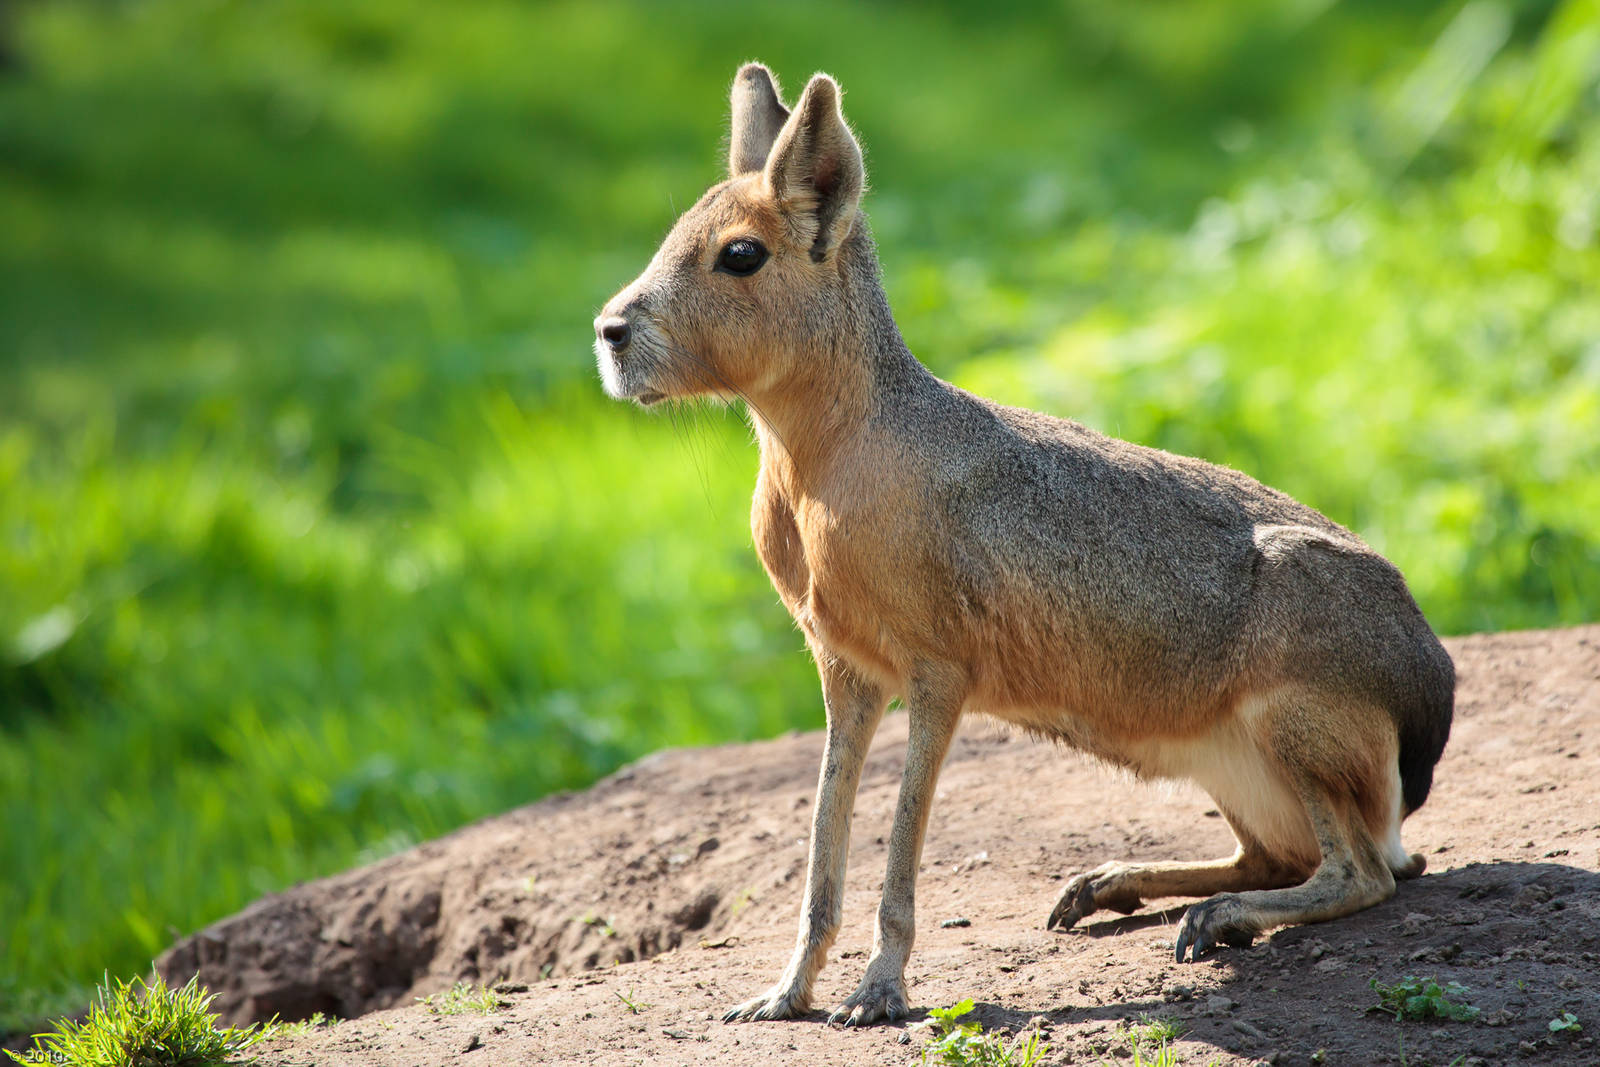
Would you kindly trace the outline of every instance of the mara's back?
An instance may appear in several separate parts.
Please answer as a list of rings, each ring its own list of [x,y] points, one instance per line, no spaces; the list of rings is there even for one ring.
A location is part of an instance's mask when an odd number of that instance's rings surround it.
[[[1349,558],[1343,569],[1393,571],[1352,534],[1314,510],[1236,471],[1107,437],[1078,423],[983,400],[929,376],[880,416],[889,432],[917,445],[897,452],[907,464],[888,477],[922,486],[903,497],[927,512],[898,527],[906,541],[932,556],[947,586],[925,594],[951,605],[946,636],[967,643],[980,678],[975,703],[1010,717],[1023,709],[1100,717],[1104,711],[1147,729],[1160,728],[1156,718],[1204,720],[1276,667],[1280,657],[1261,658],[1268,613],[1280,627],[1293,605],[1262,602],[1262,571],[1271,571],[1288,545]],[[1401,585],[1387,592],[1408,599]]]

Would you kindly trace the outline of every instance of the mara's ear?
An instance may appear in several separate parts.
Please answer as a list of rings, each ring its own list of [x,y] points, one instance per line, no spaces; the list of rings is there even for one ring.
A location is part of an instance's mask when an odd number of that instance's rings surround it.
[[[789,110],[783,105],[775,77],[763,64],[751,62],[741,67],[735,77],[731,91],[731,132],[729,154],[729,175],[733,177],[760,170],[765,166],[773,144],[789,116]]]
[[[860,149],[841,115],[838,86],[831,77],[821,73],[814,75],[778,137],[765,166],[765,185],[804,243],[809,243],[811,260],[820,262],[833,252],[850,232],[866,180]]]

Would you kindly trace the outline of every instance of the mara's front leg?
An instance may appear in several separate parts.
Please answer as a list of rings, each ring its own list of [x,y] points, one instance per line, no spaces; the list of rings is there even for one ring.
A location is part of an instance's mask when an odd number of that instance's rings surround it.
[[[903,976],[915,935],[915,882],[937,778],[950,746],[965,694],[953,677],[914,679],[909,695],[909,739],[903,777],[891,836],[883,893],[877,917],[873,951],[860,986],[828,1020],[852,1026],[902,1018],[909,1013]]]
[[[826,738],[816,795],[805,889],[796,948],[789,964],[773,988],[725,1013],[724,1021],[795,1018],[810,1007],[813,981],[822,967],[841,922],[843,885],[846,869],[851,817],[864,760],[888,699],[880,687],[866,681],[836,661],[831,664],[819,655],[827,720]]]

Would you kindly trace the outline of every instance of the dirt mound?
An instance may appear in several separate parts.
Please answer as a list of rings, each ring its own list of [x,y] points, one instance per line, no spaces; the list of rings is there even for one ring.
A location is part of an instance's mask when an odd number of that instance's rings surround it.
[[[1456,726],[1428,805],[1406,824],[1406,844],[1429,857],[1429,872],[1384,905],[1337,923],[1290,929],[1193,966],[1171,962],[1178,903],[1056,934],[1042,928],[1064,877],[1109,858],[1209,857],[1232,848],[1226,827],[1198,792],[1144,786],[980,722],[965,727],[940,782],[919,888],[919,943],[907,976],[912,1003],[926,1009],[971,997],[988,1028],[1044,1030],[1052,1063],[1099,1062],[1128,1052],[1117,1026],[1144,1013],[1181,1023],[1180,1062],[1234,1062],[1327,1063],[1499,1063],[1529,1055],[1541,1062],[1600,1063],[1600,854],[1600,627],[1451,639],[1460,677]],[[897,1026],[845,1032],[819,1022],[854,985],[866,957],[905,741],[905,716],[887,718],[862,779],[841,935],[808,1021],[724,1026],[719,1012],[772,983],[793,940],[821,734],[648,757],[578,795],[556,796],[367,867],[272,896],[176,945],[157,964],[171,981],[199,973],[231,1021],[324,1012],[352,1020],[267,1046],[264,1064],[666,1062],[904,1064],[916,1058]],[[1477,1023],[1402,1024],[1372,1011],[1371,977],[1389,983],[1412,973],[1466,984],[1482,1014]],[[432,1015],[411,1000],[460,981],[505,983],[507,1006],[493,1015]],[[1552,1034],[1546,1024],[1570,1010],[1587,1031]]]

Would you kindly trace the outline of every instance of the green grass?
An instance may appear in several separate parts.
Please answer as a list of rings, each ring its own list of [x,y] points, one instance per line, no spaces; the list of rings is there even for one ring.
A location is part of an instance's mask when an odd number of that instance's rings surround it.
[[[1144,1014],[1136,1024],[1127,1024],[1119,1029],[1119,1036],[1128,1042],[1127,1060],[1134,1067],[1178,1067],[1180,1061],[1177,1051],[1170,1046],[1183,1034],[1183,1025],[1171,1019],[1154,1019]],[[1108,1064],[1112,1061],[1101,1061]]]
[[[1048,1050],[1048,1046],[1041,1043],[1037,1031],[1017,1035],[1009,1044],[998,1034],[984,1032],[982,1025],[976,1021],[960,1022],[961,1018],[974,1010],[974,1002],[968,998],[948,1008],[930,1010],[927,1019],[917,1026],[930,1029],[930,1038],[922,1048],[921,1061],[924,1065],[931,1063],[947,1067],[1034,1067]]]
[[[1600,586],[1600,255],[1600,101],[1594,90],[1600,19],[1593,3],[1103,5],[747,5],[306,0],[225,5],[175,0],[113,5],[65,0],[14,11],[0,87],[0,771],[0,1032],[82,1004],[99,976],[138,974],[173,939],[291,882],[332,872],[597,776],[655,747],[772,735],[821,723],[814,673],[750,549],[746,517],[755,456],[736,412],[650,417],[600,399],[588,350],[592,311],[643,266],[672,217],[717,176],[726,83],[739,60],[762,57],[795,89],[814,68],[837,74],[868,155],[870,211],[900,323],[917,353],[955,381],[1133,439],[1235,465],[1318,506],[1397,560],[1438,629],[1456,632],[1590,621]],[[618,40],[652,41],[617,70]]]
[[[415,998],[431,1013],[444,1015],[469,1014],[490,1014],[507,1005],[505,1001],[491,989],[483,985],[474,986],[466,982],[458,982],[447,992]]]
[[[631,989],[626,993],[619,991],[613,991],[615,996],[620,1000],[626,1011],[630,1014],[636,1015],[654,1006],[639,1002],[634,997]]]
[[[1138,1025],[1131,1028],[1131,1035],[1135,1044],[1150,1044],[1164,1046],[1177,1040],[1184,1033],[1184,1026],[1175,1020],[1167,1019],[1154,1019],[1148,1016],[1141,1016]]]
[[[51,1063],[77,1067],[109,1067],[114,1064],[147,1067],[219,1067],[240,1062],[252,1045],[276,1035],[277,1025],[217,1028],[219,1016],[207,1010],[215,997],[193,980],[174,990],[159,979],[134,978],[128,981],[111,979],[98,988],[84,1021],[62,1020],[53,1032],[37,1035],[31,1047],[20,1053],[6,1051],[12,1061],[24,1064]]]
[[[331,1028],[340,1023],[338,1017],[328,1015],[318,1010],[305,1019],[277,1025],[274,1036],[293,1037],[305,1036],[319,1029]]]

